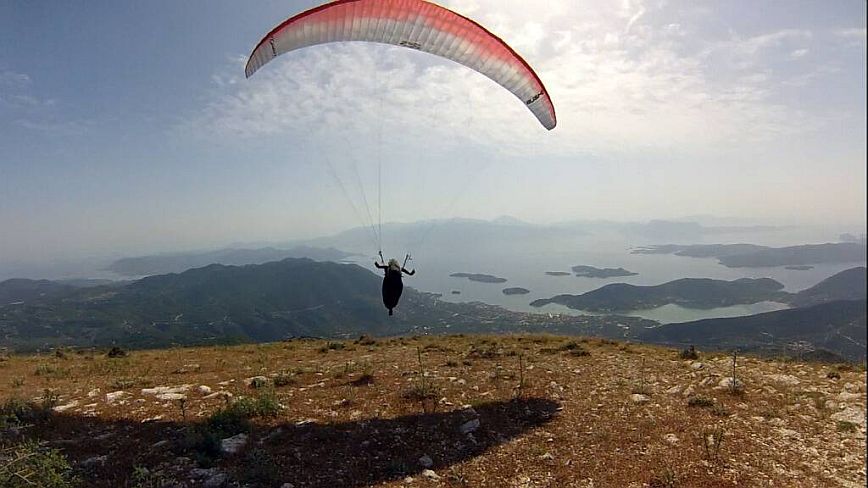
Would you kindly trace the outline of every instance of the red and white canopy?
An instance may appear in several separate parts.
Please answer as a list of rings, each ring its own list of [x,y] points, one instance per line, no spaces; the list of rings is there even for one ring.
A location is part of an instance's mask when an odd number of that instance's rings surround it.
[[[474,21],[438,5],[422,0],[336,0],[289,18],[266,35],[255,48],[248,61],[245,71],[247,78],[278,55],[298,49],[319,44],[344,41],[363,41],[390,44],[414,49],[452,60],[483,74],[508,90],[521,100],[549,131],[556,126],[555,110],[543,83],[527,62],[502,40]]]

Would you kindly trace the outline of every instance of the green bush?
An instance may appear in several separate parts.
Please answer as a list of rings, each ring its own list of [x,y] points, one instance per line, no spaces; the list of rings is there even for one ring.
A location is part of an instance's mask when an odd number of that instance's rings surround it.
[[[75,476],[68,461],[59,450],[46,447],[31,440],[26,440],[20,443],[9,445],[0,445],[0,486],[7,488],[39,487],[44,488],[64,488],[78,486],[79,481]]]

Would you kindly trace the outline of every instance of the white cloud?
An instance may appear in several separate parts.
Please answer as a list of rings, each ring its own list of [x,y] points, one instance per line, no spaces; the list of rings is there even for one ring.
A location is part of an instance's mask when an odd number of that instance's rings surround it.
[[[230,67],[236,75],[216,74],[214,99],[186,125],[195,131],[215,134],[222,138],[268,136],[291,132],[371,134],[372,127],[387,128],[411,146],[414,137],[438,137],[450,144],[472,142],[514,153],[622,153],[679,147],[687,151],[764,140],[814,129],[817,125],[797,106],[788,105],[775,96],[779,81],[767,65],[778,49],[787,48],[782,56],[804,51],[814,35],[810,30],[787,29],[754,36],[711,39],[687,35],[682,25],[670,19],[654,24],[662,4],[625,2],[612,9],[602,2],[549,2],[528,12],[527,3],[516,0],[455,0],[445,5],[472,16],[516,48],[538,72],[550,91],[558,113],[559,127],[547,133],[517,99],[478,74],[449,62],[438,62],[410,50],[363,44],[321,46],[284,55],[247,81],[235,83],[242,70],[240,61]]]

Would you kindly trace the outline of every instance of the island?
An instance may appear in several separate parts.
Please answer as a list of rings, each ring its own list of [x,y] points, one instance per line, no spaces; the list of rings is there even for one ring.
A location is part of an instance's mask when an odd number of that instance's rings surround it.
[[[561,271],[546,271],[545,274],[551,276],[568,276],[572,273]]]
[[[789,266],[785,266],[785,269],[789,270],[793,270],[804,271],[813,269],[814,267],[810,265],[791,265]]]
[[[465,273],[456,273],[450,274],[451,277],[462,278],[466,278],[471,281],[487,283],[502,283],[507,282],[507,279],[491,275],[486,274],[470,273]]]
[[[592,266],[578,265],[571,268],[577,277],[604,278],[631,276],[637,275],[639,273],[632,272],[620,267],[618,268],[597,268]]]
[[[501,291],[505,295],[524,295],[530,293],[530,290],[524,288],[518,287],[513,287],[509,288],[506,288]]]
[[[529,305],[539,307],[552,303],[560,304],[572,309],[594,312],[608,312],[650,309],[669,304],[675,304],[686,308],[705,309],[770,301],[786,302],[792,295],[783,291],[784,285],[770,278],[744,278],[728,281],[703,278],[684,278],[653,286],[639,286],[622,283],[610,284],[580,295],[561,294],[551,298],[535,300]]]

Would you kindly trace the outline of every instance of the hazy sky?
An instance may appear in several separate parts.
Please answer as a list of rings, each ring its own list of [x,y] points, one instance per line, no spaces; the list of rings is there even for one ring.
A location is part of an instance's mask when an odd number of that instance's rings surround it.
[[[382,219],[403,221],[454,216],[490,218],[506,214],[537,222],[577,219],[637,220],[711,214],[786,223],[832,223],[864,227],[866,216],[866,5],[864,1],[588,1],[449,0],[441,3],[479,21],[514,47],[540,74],[558,111],[559,127],[548,133],[515,97],[483,76],[449,61],[406,49],[362,43],[320,46],[284,55],[245,81],[242,66],[257,41],[279,22],[319,1],[71,1],[35,2],[0,0],[0,260],[26,260],[110,252],[123,253],[211,246],[237,241],[280,240],[319,235],[362,223],[345,196],[364,214],[359,181],[375,214],[378,162],[383,172]]]

